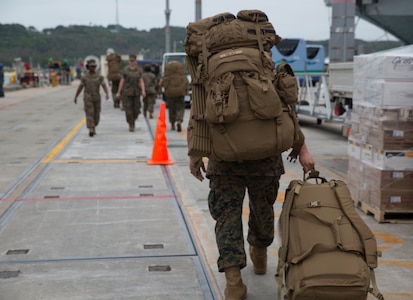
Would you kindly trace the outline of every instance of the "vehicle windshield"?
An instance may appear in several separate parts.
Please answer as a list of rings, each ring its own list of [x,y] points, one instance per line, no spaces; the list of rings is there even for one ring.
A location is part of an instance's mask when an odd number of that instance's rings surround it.
[[[178,61],[186,65],[186,54],[177,54],[175,55],[173,54],[163,55],[163,74],[164,72],[165,66],[168,62],[173,61]],[[186,73],[189,77],[189,71],[187,67],[186,68]]]
[[[165,56],[164,61],[165,65],[166,64],[171,61],[178,61],[184,64],[186,64],[186,58],[185,56],[181,56],[176,55],[172,56]]]

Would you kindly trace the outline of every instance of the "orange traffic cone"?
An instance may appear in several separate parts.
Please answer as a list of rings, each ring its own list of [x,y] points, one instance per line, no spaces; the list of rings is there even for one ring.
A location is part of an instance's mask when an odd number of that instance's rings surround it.
[[[166,106],[165,102],[162,102],[160,108],[157,125],[155,138],[153,150],[152,155],[152,159],[146,162],[150,165],[161,164],[171,164],[175,163],[171,160],[169,160],[167,145],[166,131],[165,112]]]

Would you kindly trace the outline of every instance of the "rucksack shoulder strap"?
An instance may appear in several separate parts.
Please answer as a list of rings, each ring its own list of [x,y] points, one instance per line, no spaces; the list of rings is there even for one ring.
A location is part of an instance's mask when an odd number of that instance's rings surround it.
[[[372,285],[373,286],[369,288],[369,292],[378,299],[380,300],[384,300],[384,296],[381,293],[377,285],[375,274],[375,273],[374,269],[370,268],[370,278]]]
[[[334,188],[337,198],[344,213],[358,233],[361,238],[363,244],[365,249],[365,258],[366,262],[370,269],[370,278],[372,286],[369,288],[369,292],[373,295],[380,300],[385,300],[379,289],[376,281],[374,269],[377,267],[377,257],[380,255],[377,251],[377,244],[374,235],[370,229],[361,218],[354,209],[354,205],[351,196],[350,192],[345,183],[339,180],[334,180]]]
[[[370,229],[357,213],[354,208],[354,204],[351,198],[350,192],[346,184],[339,180],[334,180],[334,188],[337,198],[342,209],[344,213],[359,234],[365,249],[365,258],[367,265],[371,268],[377,268],[377,258],[378,256],[376,239],[375,239],[374,235]]]
[[[286,192],[282,210],[279,221],[280,222],[281,238],[282,238],[281,245],[278,252],[278,256],[279,258],[277,268],[277,272],[275,275],[275,279],[278,285],[278,299],[282,299],[281,296],[281,292],[285,295],[285,299],[287,299],[288,291],[285,285],[285,271],[287,267],[287,257],[289,242],[289,232],[290,228],[289,223],[290,214],[293,204],[295,195],[299,194],[303,181],[299,180],[292,180],[289,185]]]

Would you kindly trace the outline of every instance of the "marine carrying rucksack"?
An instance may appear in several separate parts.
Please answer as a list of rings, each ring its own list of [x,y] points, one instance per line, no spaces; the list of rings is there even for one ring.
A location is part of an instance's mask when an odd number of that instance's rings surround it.
[[[185,66],[186,65],[178,61],[171,61],[166,64],[165,68],[165,72],[164,76],[162,80],[162,84],[165,89],[165,96],[171,98],[185,96],[188,92],[189,86],[189,82],[186,76]]]
[[[271,58],[271,49],[280,39],[265,14],[257,10],[245,10],[239,12],[236,17],[228,12],[190,23],[187,28],[187,37],[185,43],[185,48],[189,70],[192,77],[192,94],[193,98],[192,117],[189,123],[189,155],[209,157],[225,161],[237,161],[263,159],[269,156],[281,153],[293,147],[295,148],[294,154],[297,154],[304,141],[292,103],[283,102],[277,92],[278,84],[274,72],[274,64]],[[296,93],[299,88],[295,85]]]
[[[294,300],[306,300],[310,299],[325,300],[366,300],[369,292],[379,299],[384,300],[376,284],[374,270],[377,266],[378,251],[375,237],[371,231],[355,210],[348,187],[343,181],[337,180],[328,181],[313,170],[305,180],[292,180],[286,190],[285,199],[279,221],[279,227],[281,238],[281,245],[278,252],[279,259],[275,278],[278,285],[278,299],[282,299],[281,292],[285,295],[283,299]],[[315,184],[307,181],[311,178],[317,180]]]
[[[108,80],[115,81],[119,81],[121,78],[121,74],[120,76],[121,70],[121,57],[120,55],[115,53],[112,53],[108,55],[106,59],[108,64]]]

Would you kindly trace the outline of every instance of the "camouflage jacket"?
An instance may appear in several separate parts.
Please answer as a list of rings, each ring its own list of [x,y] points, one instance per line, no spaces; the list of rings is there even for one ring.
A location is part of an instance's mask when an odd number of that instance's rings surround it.
[[[81,79],[81,83],[84,87],[84,100],[86,101],[90,100],[92,101],[96,101],[100,100],[100,92],[99,94],[100,86],[103,84],[104,80],[103,76],[102,76],[97,73],[92,74],[88,72],[87,71]]]
[[[141,94],[140,81],[142,77],[142,69],[138,66],[135,67],[137,68],[130,68],[130,66],[126,66],[123,71],[122,76],[123,80],[124,78],[123,94],[127,96],[137,96]]]
[[[145,86],[145,90],[146,94],[156,94],[156,91],[157,79],[154,73],[150,72],[144,72],[142,76]]]

